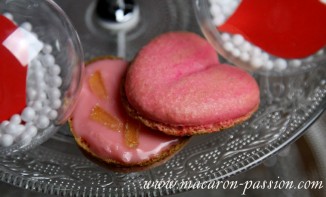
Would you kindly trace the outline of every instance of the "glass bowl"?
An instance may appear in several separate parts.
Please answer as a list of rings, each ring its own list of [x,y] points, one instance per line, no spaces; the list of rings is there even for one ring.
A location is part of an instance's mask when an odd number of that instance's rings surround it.
[[[283,50],[284,46],[298,45],[298,41],[292,41],[290,38],[286,39],[282,38],[282,43],[275,45],[274,43],[262,44],[269,40],[276,39],[275,43],[285,34],[289,32],[288,26],[296,24],[295,18],[289,14],[293,6],[290,8],[283,6],[281,2],[270,8],[266,13],[262,13],[260,4],[250,5],[250,2],[238,0],[194,0],[193,3],[197,19],[203,33],[206,38],[213,46],[219,54],[235,65],[256,73],[268,75],[281,75],[301,72],[307,70],[320,64],[326,60],[325,45],[320,47],[316,50],[308,55],[305,50],[305,55],[291,52],[299,50],[299,46],[295,48],[291,47],[292,51],[288,50]],[[267,38],[260,35],[267,31],[262,31],[258,33],[251,27],[258,28],[264,28],[270,31],[275,29],[274,34]],[[250,16],[261,16],[258,14],[249,14],[253,10],[246,11],[246,9],[254,9],[262,15],[258,20]],[[293,32],[292,36],[302,36],[304,28],[303,26],[301,31]],[[252,26],[246,25],[251,21],[263,21],[263,25],[256,23]],[[267,16],[272,12],[277,14],[272,17]],[[309,39],[314,36],[309,36],[304,39]],[[321,6],[324,6],[322,2],[319,2]],[[262,20],[266,14],[266,20]],[[279,22],[271,21],[278,19]],[[298,19],[298,23],[303,22]],[[275,53],[276,48],[278,52]]]
[[[83,54],[81,44],[74,28],[63,11],[52,0],[13,0],[13,1],[0,1],[0,17],[2,28],[0,32],[3,45],[1,50],[6,52],[0,52],[3,62],[16,62],[9,74],[13,77],[2,78],[0,86],[0,105],[12,95],[17,94],[21,94],[20,99],[10,100],[8,106],[15,106],[19,103],[22,107],[15,109],[14,113],[8,113],[7,118],[1,119],[0,138],[0,154],[10,154],[29,149],[47,140],[67,119],[72,109],[79,92],[79,85],[82,77],[83,65]],[[21,90],[17,93],[17,88],[8,88],[10,87],[20,87]],[[2,64],[0,67],[4,68],[7,65]],[[5,69],[1,72],[10,72]],[[17,86],[10,85],[15,83]]]

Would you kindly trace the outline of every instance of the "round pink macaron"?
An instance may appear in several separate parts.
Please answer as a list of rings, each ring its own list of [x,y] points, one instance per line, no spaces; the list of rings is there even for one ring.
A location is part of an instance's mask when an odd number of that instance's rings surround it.
[[[152,165],[169,157],[182,148],[189,139],[166,135],[163,133],[157,133],[146,127],[128,116],[123,109],[120,97],[120,85],[128,64],[125,60],[108,58],[104,57],[93,61],[86,66],[85,75],[82,86],[81,94],[79,98],[75,109],[72,114],[70,121],[71,130],[78,145],[90,156],[105,162],[107,164],[114,164],[109,168],[115,167],[128,166],[126,167],[147,166]]]
[[[171,135],[176,135],[181,136],[214,132],[224,128],[228,128],[247,119],[257,110],[260,101],[259,88],[254,78],[244,71],[236,67],[219,63],[215,51],[206,40],[195,34],[186,32],[171,32],[159,36],[146,45],[138,54],[129,68],[125,80],[123,96],[124,100],[124,105],[130,115],[140,120],[149,127],[157,129]]]

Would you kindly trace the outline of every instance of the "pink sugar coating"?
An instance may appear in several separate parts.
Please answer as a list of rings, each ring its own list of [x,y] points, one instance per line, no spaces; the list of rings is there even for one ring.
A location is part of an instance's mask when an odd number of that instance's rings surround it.
[[[139,137],[139,144],[136,149],[127,147],[124,141],[123,132],[119,132],[111,130],[104,126],[90,119],[90,115],[91,111],[95,105],[98,105],[106,111],[117,118],[122,122],[133,121],[124,111],[120,100],[120,89],[121,79],[127,68],[127,62],[120,60],[112,60],[106,59],[94,62],[87,66],[81,94],[77,103],[77,105],[72,115],[72,125],[74,136],[77,138],[81,138],[86,141],[91,151],[103,159],[108,159],[128,164],[138,164],[147,161],[180,142],[180,138],[165,135],[160,133],[154,132],[150,129],[144,127],[140,132]],[[96,71],[100,71],[108,94],[108,100],[99,99],[91,90],[88,83],[88,80],[91,74],[95,73]]]
[[[154,121],[172,125],[192,126],[205,125],[235,120],[243,117],[253,112],[259,103],[259,88],[254,78],[244,71],[238,68],[219,63],[217,57],[215,50],[202,38],[192,33],[180,32],[174,32],[161,35],[152,41],[141,50],[128,71],[125,84],[125,93],[129,103],[142,116]]]

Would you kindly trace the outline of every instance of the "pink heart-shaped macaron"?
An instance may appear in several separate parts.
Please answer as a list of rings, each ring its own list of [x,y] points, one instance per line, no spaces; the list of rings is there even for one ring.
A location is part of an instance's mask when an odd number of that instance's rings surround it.
[[[218,27],[219,31],[235,34],[242,34],[247,40],[261,48],[265,51],[276,56],[286,58],[303,58],[315,53],[326,45],[326,4],[320,0],[269,0],[243,0],[235,12],[222,26]]]
[[[0,107],[1,111],[0,116],[0,122],[7,120],[14,114],[20,114],[26,105],[26,84],[27,70],[27,66],[20,63],[8,48],[4,44],[6,40],[17,28],[15,24],[4,16],[0,16],[0,24],[1,28],[0,33],[0,55],[1,59],[0,66]]]
[[[216,52],[208,42],[197,35],[192,33],[182,32],[170,32],[162,35],[153,40],[142,49],[132,63],[127,73],[124,87],[126,98],[129,104],[128,111],[135,111],[130,114],[141,120],[148,126],[161,130],[166,133],[174,135],[190,135],[198,133],[205,133],[215,131],[229,127],[248,118],[257,108],[259,104],[259,90],[256,82],[251,76],[241,69],[231,66],[219,63]]]

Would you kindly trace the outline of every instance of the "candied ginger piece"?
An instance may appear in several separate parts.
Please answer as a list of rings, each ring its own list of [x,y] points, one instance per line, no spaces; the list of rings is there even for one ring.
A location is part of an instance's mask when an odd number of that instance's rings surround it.
[[[115,131],[122,131],[123,127],[123,123],[117,118],[107,112],[102,108],[100,106],[96,105],[92,110],[90,116],[91,119],[105,126],[106,127]]]
[[[139,132],[141,127],[140,123],[132,121],[128,121],[125,125],[124,133],[124,137],[126,145],[130,148],[136,148],[138,146],[139,142]]]
[[[102,76],[100,72],[101,71],[97,71],[91,75],[88,82],[89,82],[90,88],[93,93],[98,97],[101,99],[106,99],[108,98],[108,94],[105,87]]]

